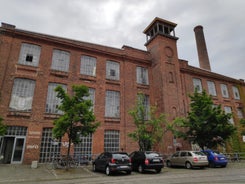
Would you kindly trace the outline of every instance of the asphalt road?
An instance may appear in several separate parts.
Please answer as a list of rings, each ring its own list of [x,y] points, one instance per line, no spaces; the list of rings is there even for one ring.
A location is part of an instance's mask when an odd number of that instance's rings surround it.
[[[203,184],[228,184],[226,183],[238,184],[245,183],[245,164],[237,163],[233,164],[229,164],[226,168],[216,168],[194,169],[190,169],[190,170],[182,168],[164,168],[161,173],[157,174],[153,172],[147,172],[143,174],[138,173],[133,171],[131,175],[121,174],[115,174],[111,176],[107,176],[103,173],[93,172],[88,168],[87,172],[89,173],[89,177],[77,178],[71,179],[54,180],[42,181],[35,181],[35,184],[85,184],[133,184],[157,184],[161,183],[166,184],[190,184],[194,183]],[[31,181],[24,183],[32,183]]]

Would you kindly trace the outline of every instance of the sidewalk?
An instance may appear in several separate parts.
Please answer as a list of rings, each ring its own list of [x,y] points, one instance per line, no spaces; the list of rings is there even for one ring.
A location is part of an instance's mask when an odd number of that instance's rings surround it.
[[[54,180],[65,179],[69,179],[90,177],[94,177],[93,171],[92,173],[91,171],[91,165],[87,166],[83,166],[76,168],[71,168],[67,171],[64,169],[58,169],[54,170],[47,164],[40,164],[39,163],[38,168],[31,168],[31,165],[13,164],[7,165],[9,164],[0,164],[0,183],[5,183],[3,184],[22,182],[28,181],[29,182],[33,181],[33,183],[36,181]]]

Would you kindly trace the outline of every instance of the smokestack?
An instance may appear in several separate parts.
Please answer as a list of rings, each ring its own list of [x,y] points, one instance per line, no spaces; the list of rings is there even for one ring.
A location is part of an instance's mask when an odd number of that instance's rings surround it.
[[[200,68],[211,71],[211,70],[208,54],[206,46],[206,44],[203,31],[203,27],[200,25],[199,25],[194,28],[194,29],[196,41],[198,56],[199,60],[199,64]]]

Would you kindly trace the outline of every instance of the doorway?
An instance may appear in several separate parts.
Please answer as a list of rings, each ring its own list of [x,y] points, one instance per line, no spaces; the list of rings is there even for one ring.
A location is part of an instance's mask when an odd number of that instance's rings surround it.
[[[0,161],[1,163],[6,164],[22,163],[24,153],[25,141],[25,136],[6,136],[2,137],[0,149],[0,154],[2,159]]]

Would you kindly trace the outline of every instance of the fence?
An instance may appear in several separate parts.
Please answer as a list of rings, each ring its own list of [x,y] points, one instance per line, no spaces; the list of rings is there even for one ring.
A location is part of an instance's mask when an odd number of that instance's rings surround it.
[[[235,152],[233,153],[225,153],[224,155],[227,157],[228,161],[233,162],[239,161],[238,162],[242,160],[245,160],[245,152]]]

